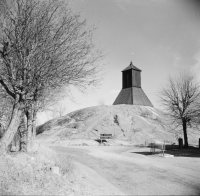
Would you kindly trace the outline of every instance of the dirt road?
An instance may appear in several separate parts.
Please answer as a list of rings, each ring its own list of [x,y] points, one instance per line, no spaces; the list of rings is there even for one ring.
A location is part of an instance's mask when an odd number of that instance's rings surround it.
[[[102,186],[107,186],[108,189],[114,187],[113,195],[185,195],[200,195],[200,157],[178,157],[166,158],[155,156],[146,156],[141,153],[149,151],[149,149],[141,148],[117,146],[119,147],[105,146],[79,146],[77,147],[51,147],[59,153],[70,156],[73,160],[83,166],[83,168],[96,172],[94,181],[98,182],[99,179],[104,179],[105,183]],[[87,171],[85,175],[91,175]]]

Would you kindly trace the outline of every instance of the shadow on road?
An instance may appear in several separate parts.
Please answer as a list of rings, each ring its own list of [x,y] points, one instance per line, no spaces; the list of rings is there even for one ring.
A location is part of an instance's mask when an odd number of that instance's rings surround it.
[[[185,148],[181,149],[177,148],[171,148],[170,150],[170,148],[165,150],[165,154],[173,155],[175,157],[191,157],[200,158],[200,149],[192,146],[188,146],[190,147],[186,149]],[[149,147],[149,151],[132,152],[130,153],[142,154],[140,155],[150,156],[155,155],[162,154],[162,151],[158,149],[155,149],[155,152],[152,153]]]

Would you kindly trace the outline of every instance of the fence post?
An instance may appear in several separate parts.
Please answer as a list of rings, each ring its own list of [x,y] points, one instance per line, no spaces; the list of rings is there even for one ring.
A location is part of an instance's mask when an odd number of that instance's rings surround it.
[[[163,155],[164,157],[165,145],[165,141],[164,139],[163,150]]]
[[[200,147],[200,137],[199,139],[199,149]]]
[[[182,149],[183,147],[183,139],[181,138],[178,139],[179,144],[179,148]]]

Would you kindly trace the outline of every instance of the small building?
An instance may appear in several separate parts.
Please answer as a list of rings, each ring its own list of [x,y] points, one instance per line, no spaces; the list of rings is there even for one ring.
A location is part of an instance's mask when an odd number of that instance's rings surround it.
[[[132,105],[138,105],[154,107],[146,95],[141,87],[141,70],[134,66],[131,61],[130,65],[123,70],[122,71],[122,89],[117,97],[114,102],[113,105],[125,104]]]

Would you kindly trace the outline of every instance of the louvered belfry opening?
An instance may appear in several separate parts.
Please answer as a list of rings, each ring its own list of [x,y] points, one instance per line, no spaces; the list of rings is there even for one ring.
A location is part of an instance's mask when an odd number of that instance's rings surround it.
[[[132,83],[131,77],[132,79],[132,74],[131,70],[126,70],[128,71],[123,72],[122,76],[123,78],[122,83],[122,87],[123,89],[128,88],[132,86],[131,81]]]
[[[136,87],[141,88],[141,70],[140,70],[133,65],[132,62],[131,62],[129,66],[125,69],[122,72],[122,87],[123,89],[132,87]]]
[[[149,106],[153,107],[152,103],[150,101],[144,92],[141,87],[141,70],[134,66],[131,61],[129,66],[123,70],[122,71],[122,89],[113,104],[114,105],[122,104],[137,105]]]

